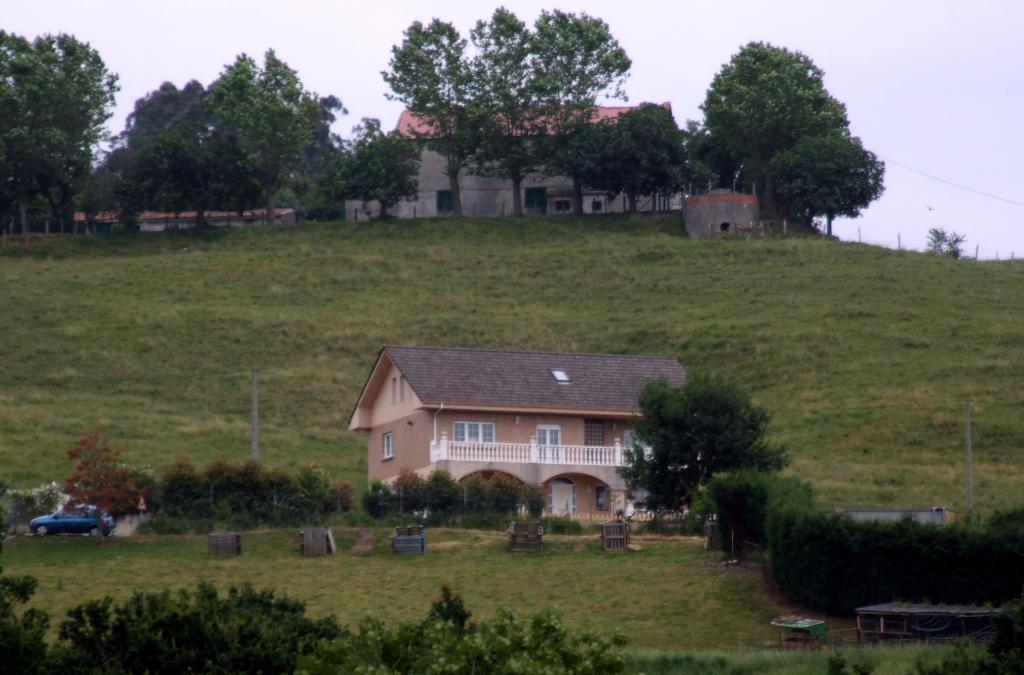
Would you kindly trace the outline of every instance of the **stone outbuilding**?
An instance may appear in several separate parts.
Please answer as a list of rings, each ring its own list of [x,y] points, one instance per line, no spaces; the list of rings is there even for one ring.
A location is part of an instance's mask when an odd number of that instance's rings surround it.
[[[759,210],[757,197],[753,195],[735,193],[727,189],[719,189],[703,194],[686,197],[683,209],[684,221],[687,232],[690,237],[720,236],[731,233],[752,231],[759,226]]]

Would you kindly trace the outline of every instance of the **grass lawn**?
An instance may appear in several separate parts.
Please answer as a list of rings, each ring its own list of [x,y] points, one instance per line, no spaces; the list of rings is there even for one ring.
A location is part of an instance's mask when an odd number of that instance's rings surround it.
[[[340,478],[365,481],[365,438],[347,431],[347,418],[379,348],[387,343],[668,354],[690,367],[733,376],[773,416],[772,435],[792,450],[791,472],[813,481],[822,504],[963,508],[962,448],[965,399],[974,398],[975,502],[982,512],[1017,504],[1024,489],[1024,311],[1024,264],[978,263],[813,239],[704,241],[686,239],[675,217],[543,218],[307,224],[294,228],[263,227],[202,235],[84,237],[0,246],[0,479],[22,487],[67,476],[66,450],[82,432],[101,424],[129,462],[161,468],[179,454],[201,463],[219,456],[240,459],[248,455],[248,379],[251,366],[262,368],[263,456],[268,463],[293,467],[316,460]]]
[[[423,556],[397,556],[390,554],[386,532],[381,530],[374,550],[364,555],[350,552],[356,530],[334,528],[340,554],[321,558],[302,558],[297,551],[297,531],[272,530],[243,534],[243,556],[230,559],[212,559],[207,555],[205,536],[166,536],[126,539],[113,538],[101,546],[87,537],[20,538],[5,544],[0,558],[5,574],[31,574],[40,581],[33,603],[57,616],[81,602],[106,595],[122,598],[133,592],[192,586],[201,578],[221,587],[248,582],[257,587],[270,587],[307,602],[311,614],[333,614],[350,626],[370,612],[388,619],[421,619],[443,583],[462,594],[475,617],[489,617],[501,606],[521,615],[552,606],[562,611],[571,627],[592,629],[607,636],[617,629],[629,638],[630,646],[669,650],[768,646],[777,635],[767,622],[787,609],[762,592],[762,579],[757,568],[717,567],[695,539],[643,538],[640,553],[602,553],[595,535],[580,537],[545,536],[545,550],[538,554],[508,554],[505,533],[436,529],[428,531],[428,553]]]
[[[547,536],[541,554],[508,554],[503,533],[437,529],[428,531],[428,553],[423,556],[393,556],[388,549],[386,531],[378,531],[378,543],[369,553],[350,553],[356,530],[334,527],[340,553],[334,557],[302,558],[297,551],[297,532],[280,530],[243,533],[243,556],[230,559],[210,559],[203,536],[166,536],[108,540],[103,546],[87,537],[20,538],[5,543],[0,560],[6,574],[31,574],[40,582],[32,604],[53,614],[52,638],[66,609],[106,594],[122,599],[135,591],[174,589],[206,580],[221,588],[248,582],[259,588],[270,587],[306,602],[311,615],[333,614],[352,627],[369,612],[387,619],[421,619],[443,583],[460,592],[476,618],[491,617],[498,607],[507,607],[520,616],[551,606],[561,609],[571,629],[587,628],[608,636],[617,629],[629,639],[630,673],[667,674],[825,673],[827,653],[782,652],[772,649],[778,634],[767,623],[775,616],[794,611],[764,594],[758,568],[715,566],[695,539],[641,537],[642,552],[610,554],[601,552],[595,536]],[[939,648],[910,647],[843,651],[851,663],[874,663],[876,675],[908,673],[918,657],[934,663],[945,653]],[[833,628],[850,627],[851,620],[830,618]]]

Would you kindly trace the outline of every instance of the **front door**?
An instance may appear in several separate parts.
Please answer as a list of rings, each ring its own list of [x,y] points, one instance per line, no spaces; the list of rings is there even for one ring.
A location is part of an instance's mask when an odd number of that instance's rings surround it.
[[[576,489],[574,484],[570,480],[563,478],[556,478],[551,482],[549,490],[549,509],[553,515],[570,516],[576,514]]]

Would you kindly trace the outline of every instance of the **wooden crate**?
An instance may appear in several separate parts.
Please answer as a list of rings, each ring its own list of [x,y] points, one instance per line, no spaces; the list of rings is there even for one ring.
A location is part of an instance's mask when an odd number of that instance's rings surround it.
[[[619,551],[626,550],[630,543],[630,523],[620,520],[607,521],[601,525],[601,543],[603,551]]]
[[[393,553],[398,554],[407,554],[411,555],[420,554],[424,554],[426,550],[426,535],[425,528],[421,526],[407,526],[405,527],[395,527],[395,533],[391,538],[391,548]]]
[[[509,529],[509,535],[508,548],[509,552],[534,552],[542,550],[543,542],[543,525],[539,522],[513,522]]]
[[[241,555],[241,548],[240,533],[222,531],[209,533],[208,538],[208,553],[213,556],[222,557],[229,557]]]
[[[317,527],[307,528],[301,531],[300,551],[303,556],[309,557],[331,555],[335,554],[335,544],[333,534],[329,528]]]

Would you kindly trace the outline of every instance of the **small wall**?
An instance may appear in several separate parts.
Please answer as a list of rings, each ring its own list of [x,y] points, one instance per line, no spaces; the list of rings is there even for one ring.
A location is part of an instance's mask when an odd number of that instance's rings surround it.
[[[686,197],[683,210],[685,226],[689,237],[716,237],[742,231],[751,231],[759,226],[759,212],[757,196],[735,193],[729,190],[715,190],[706,194]]]

